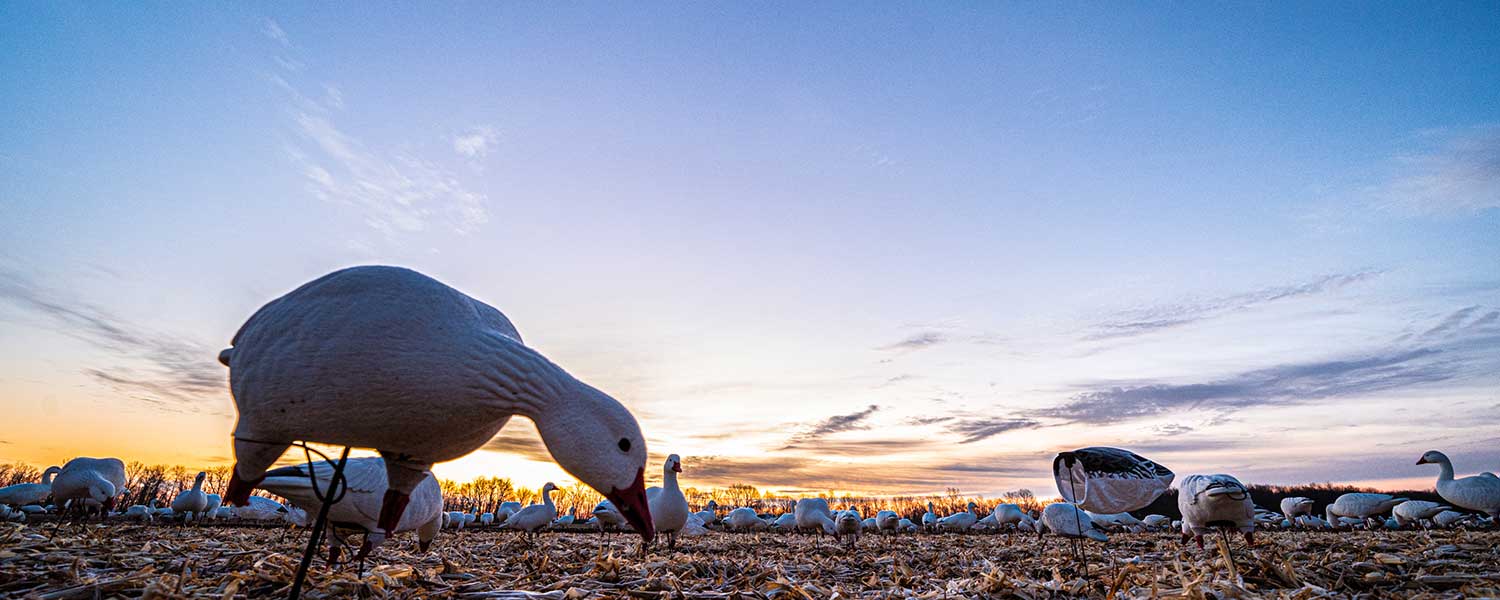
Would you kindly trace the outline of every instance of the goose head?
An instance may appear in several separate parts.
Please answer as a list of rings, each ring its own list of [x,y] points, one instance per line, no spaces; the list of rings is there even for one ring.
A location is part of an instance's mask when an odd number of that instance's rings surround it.
[[[644,471],[647,459],[646,442],[637,422],[626,408],[608,395],[579,382],[552,417],[535,420],[539,432],[549,452],[563,469],[610,499],[631,526],[648,542],[654,539],[655,533],[646,494]]]
[[[1426,464],[1439,464],[1449,462],[1449,458],[1444,453],[1434,450],[1426,451],[1415,464],[1419,465]]]
[[[676,453],[668,456],[663,466],[664,468],[664,474],[667,472],[678,473],[682,473],[681,459]]]

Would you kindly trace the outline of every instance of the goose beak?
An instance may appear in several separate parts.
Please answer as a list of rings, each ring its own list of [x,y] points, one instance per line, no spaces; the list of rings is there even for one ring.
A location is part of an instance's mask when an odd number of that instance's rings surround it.
[[[1414,464],[1418,465],[1427,464],[1428,462],[1424,455],[1424,457],[1419,458],[1419,460]]]
[[[615,488],[606,496],[630,525],[640,534],[645,542],[649,543],[654,540],[655,532],[645,491],[644,474],[644,467],[638,471],[634,482],[630,486],[623,490]]]
[[[673,472],[680,473],[683,471],[680,462],[675,462],[672,467]]]

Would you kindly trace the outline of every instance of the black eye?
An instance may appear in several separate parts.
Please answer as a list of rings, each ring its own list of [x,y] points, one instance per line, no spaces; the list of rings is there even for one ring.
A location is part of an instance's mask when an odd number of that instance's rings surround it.
[[[618,446],[622,452],[629,452],[631,448],[631,441],[627,438],[623,438],[618,441]]]

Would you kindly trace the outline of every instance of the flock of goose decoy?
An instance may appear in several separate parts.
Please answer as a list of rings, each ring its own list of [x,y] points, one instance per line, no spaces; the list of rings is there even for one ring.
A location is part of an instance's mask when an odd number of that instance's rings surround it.
[[[723,510],[713,501],[693,512],[677,481],[684,464],[676,453],[664,460],[662,487],[645,487],[646,443],[634,416],[613,397],[575,378],[527,345],[502,312],[420,273],[396,267],[354,267],[318,278],[271,302],[252,315],[218,359],[230,368],[229,379],[238,413],[233,446],[236,460],[224,496],[205,493],[203,473],[168,505],[115,506],[125,488],[125,464],[117,458],[77,458],[45,472],[42,481],[0,488],[0,519],[20,520],[39,512],[122,516],[143,522],[169,516],[184,522],[226,518],[307,522],[327,504],[327,519],[333,526],[366,533],[358,555],[362,559],[393,534],[414,530],[424,552],[442,528],[497,527],[533,536],[544,530],[578,524],[575,514],[559,516],[547,482],[538,504],[503,503],[492,512],[446,512],[432,464],[465,456],[490,440],[513,415],[533,420],[549,452],[564,470],[605,496],[585,523],[602,533],[633,530],[647,545],[662,535],[668,545],[705,532],[813,531],[851,542],[866,533],[966,532],[981,530],[1045,533],[1104,541],[1110,531],[1176,531],[1199,542],[1213,528],[1241,531],[1249,542],[1257,529],[1308,528],[1495,527],[1500,519],[1500,479],[1490,473],[1456,479],[1452,462],[1443,452],[1429,451],[1417,463],[1440,465],[1436,491],[1448,505],[1371,493],[1345,493],[1316,516],[1311,498],[1285,497],[1276,512],[1254,506],[1245,485],[1231,475],[1188,475],[1177,485],[1181,520],[1161,515],[1131,516],[1163,494],[1175,477],[1170,470],[1132,453],[1114,448],[1087,448],[1058,455],[1053,469],[1063,501],[1033,512],[1009,503],[938,516],[930,502],[926,513],[902,515],[887,509],[866,517],[854,506],[835,511],[825,498],[803,498],[784,514],[766,514],[746,506]],[[374,449],[380,456],[345,459],[342,489],[333,492],[336,466],[332,460],[271,468],[288,448],[299,441]],[[251,493],[258,488],[286,499],[288,506]],[[329,551],[336,558],[342,540]]]

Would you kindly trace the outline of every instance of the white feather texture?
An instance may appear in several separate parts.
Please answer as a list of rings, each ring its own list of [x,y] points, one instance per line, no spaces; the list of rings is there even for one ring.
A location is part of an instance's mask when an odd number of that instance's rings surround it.
[[[388,486],[386,465],[381,457],[349,458],[343,470],[348,491],[329,508],[329,521],[342,527],[361,530],[373,537],[372,544],[377,544],[385,534],[378,526],[378,518]],[[316,516],[322,505],[314,492],[312,479],[316,479],[318,492],[327,494],[333,476],[334,464],[326,460],[279,468],[268,472],[260,487],[285,498],[294,505]],[[411,494],[411,498],[392,533],[416,530],[423,550],[432,541],[441,525],[442,498],[439,483],[428,471]]]
[[[527,506],[508,517],[502,528],[534,533],[547,526],[556,518],[557,514],[556,508],[550,494],[557,489],[554,483],[547,481],[542,490],[542,503]]]
[[[52,493],[52,481],[54,476],[61,471],[61,467],[51,466],[44,472],[40,483],[22,483],[0,488],[0,505],[22,506],[32,504],[42,504]]]

